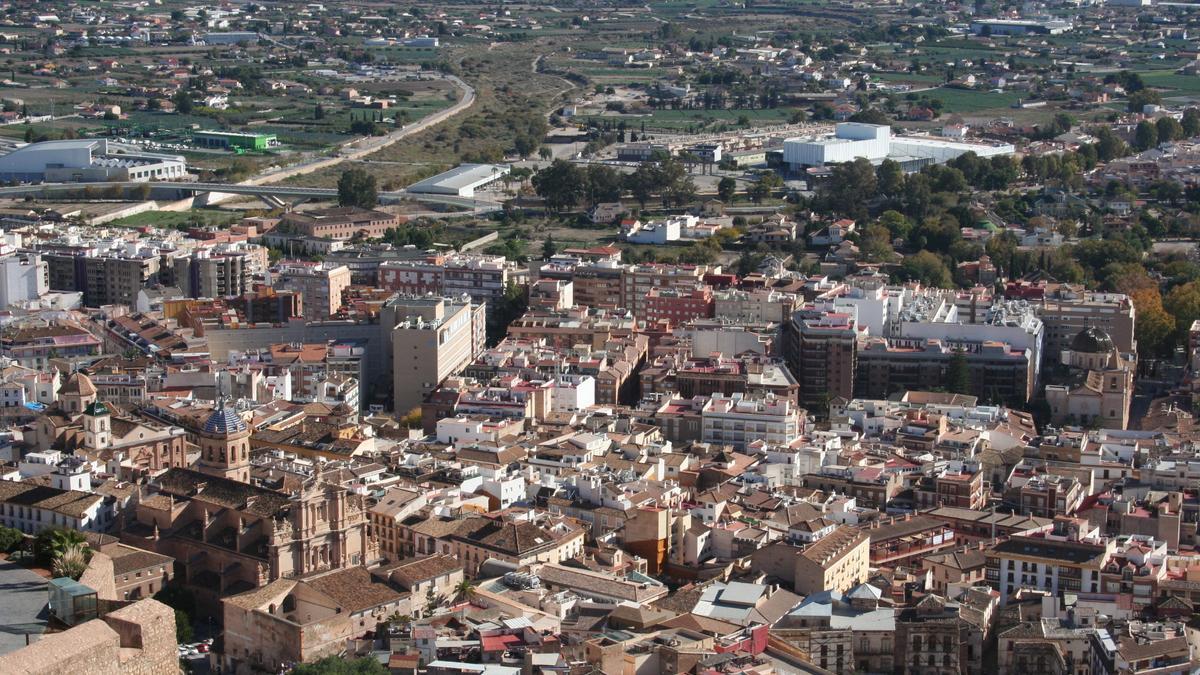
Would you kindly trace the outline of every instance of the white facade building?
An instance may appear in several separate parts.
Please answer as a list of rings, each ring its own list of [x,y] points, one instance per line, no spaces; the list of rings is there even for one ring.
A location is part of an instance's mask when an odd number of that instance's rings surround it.
[[[36,300],[49,292],[49,264],[36,254],[12,254],[0,258],[0,309],[8,309],[20,303]]]

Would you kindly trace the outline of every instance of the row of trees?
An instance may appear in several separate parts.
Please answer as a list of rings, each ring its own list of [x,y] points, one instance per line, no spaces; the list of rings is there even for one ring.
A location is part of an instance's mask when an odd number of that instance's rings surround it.
[[[645,162],[630,174],[623,174],[610,167],[599,165],[578,166],[564,160],[557,160],[532,176],[532,181],[535,192],[550,210],[563,211],[582,205],[593,206],[602,202],[615,201],[628,192],[644,207],[655,195],[661,199],[664,207],[684,205],[694,199],[696,192],[695,183],[682,162],[673,158],[666,158],[659,161]]]

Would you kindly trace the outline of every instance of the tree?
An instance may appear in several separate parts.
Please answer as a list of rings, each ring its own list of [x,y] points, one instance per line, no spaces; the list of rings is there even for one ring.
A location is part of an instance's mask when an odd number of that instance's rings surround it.
[[[736,180],[731,177],[726,176],[719,181],[717,187],[718,198],[723,202],[727,204],[732,203],[735,196],[737,185]]]
[[[948,268],[941,258],[935,254],[928,251],[922,250],[915,254],[907,257],[903,260],[897,273],[901,281],[918,281],[928,286],[944,288],[953,288],[952,276]]]
[[[892,244],[892,234],[886,226],[878,223],[874,223],[867,226],[860,241],[860,249],[869,261],[876,262],[889,262],[896,256]]]
[[[547,208],[558,211],[576,206],[585,196],[586,187],[583,172],[576,165],[560,159],[554,161],[551,165],[537,172],[532,179],[536,194],[542,198]]]
[[[191,642],[194,638],[194,632],[189,615],[185,612],[175,608],[174,614],[177,642],[181,644]]]
[[[1129,154],[1128,146],[1107,126],[1102,126],[1095,133],[1097,140],[1096,146],[1097,156],[1100,161],[1106,162]]]
[[[86,545],[86,539],[83,534],[75,530],[63,528],[48,528],[40,532],[36,537],[34,543],[34,554],[39,563],[45,565],[52,565],[54,560],[69,548],[75,545]]]
[[[292,675],[388,675],[389,670],[373,657],[366,657],[355,659],[347,659],[337,656],[330,656],[310,664],[300,664],[291,670]]]
[[[376,178],[362,169],[355,168],[343,171],[337,185],[339,206],[351,206],[368,209],[376,207],[378,200],[378,192]]]
[[[1174,287],[1163,299],[1163,307],[1166,312],[1174,317],[1176,328],[1176,339],[1178,344],[1186,344],[1188,332],[1192,323],[1200,318],[1200,283],[1193,281]]]
[[[464,577],[455,587],[455,598],[459,601],[470,601],[476,594],[476,587],[470,579]]]
[[[547,146],[543,146],[539,148],[538,152],[540,159],[548,161],[553,157],[553,153],[551,149]]]
[[[174,104],[178,113],[183,114],[191,114],[194,109],[194,104],[188,90],[180,88],[172,98]]]
[[[898,197],[904,185],[904,173],[900,164],[893,159],[884,159],[876,170],[876,176],[877,188],[880,194],[889,197]]]
[[[875,108],[867,108],[856,113],[849,118],[850,122],[862,123],[880,125],[890,125],[891,121],[885,113]]]
[[[1147,105],[1160,105],[1162,102],[1161,94],[1157,91],[1149,89],[1140,89],[1129,94],[1127,99],[1128,111],[1133,112],[1142,112]]]
[[[0,526],[0,552],[11,552],[24,542],[24,536],[18,529]]]
[[[324,106],[318,102],[314,109],[314,120],[321,120],[325,118],[326,112]]]
[[[1171,117],[1164,116],[1158,119],[1155,123],[1159,143],[1176,141],[1184,138],[1184,130],[1180,122]]]
[[[1182,129],[1186,138],[1192,138],[1200,135],[1200,109],[1193,107],[1184,110],[1182,121]]]
[[[556,252],[556,246],[551,235],[548,234],[542,245],[542,257],[547,260],[554,256]]]
[[[1145,150],[1155,147],[1158,143],[1158,135],[1157,128],[1153,123],[1143,120],[1137,126],[1135,132],[1134,144],[1136,149],[1141,150]]]
[[[946,377],[946,388],[950,393],[967,394],[971,393],[969,367],[967,357],[964,351],[960,348],[954,350],[947,366]]]
[[[875,196],[877,184],[874,167],[864,158],[859,158],[851,162],[845,162],[834,165],[824,195],[832,210],[851,218],[859,219],[866,215],[865,201]]]

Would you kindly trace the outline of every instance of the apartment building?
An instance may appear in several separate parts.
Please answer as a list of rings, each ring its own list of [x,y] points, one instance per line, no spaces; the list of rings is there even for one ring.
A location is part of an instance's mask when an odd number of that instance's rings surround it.
[[[653,264],[630,265],[624,268],[622,274],[621,307],[632,311],[635,318],[646,321],[648,304],[647,296],[652,289],[674,288],[687,292],[703,284],[703,279],[708,270],[705,266]]]
[[[1035,308],[1045,327],[1044,357],[1053,363],[1058,361],[1062,351],[1069,349],[1076,336],[1087,328],[1101,329],[1110,336],[1117,350],[1123,353],[1136,352],[1135,326],[1136,312],[1132,302],[1126,294],[1089,291],[1080,286],[1063,284],[1048,287],[1043,298],[1034,301]]]
[[[47,369],[52,357],[68,359],[101,354],[102,342],[85,329],[72,325],[55,324],[51,325],[15,325],[4,329],[0,334],[0,355],[11,359],[21,366],[36,369]]]
[[[714,292],[714,317],[744,323],[785,323],[799,306],[800,297],[793,293],[786,293],[771,289],[758,289],[750,290],[728,289]]]
[[[1022,587],[1048,591],[1053,598],[1068,592],[1101,593],[1101,573],[1115,549],[1115,541],[1085,540],[1041,533],[1037,535],[1016,535],[987,549],[985,577],[988,583],[1000,592],[1001,604],[1005,604],[1014,592]]]
[[[744,449],[749,442],[760,440],[773,444],[787,444],[798,437],[803,427],[804,411],[788,400],[769,395],[756,399],[747,398],[742,394],[736,393],[729,396],[714,393],[701,411],[703,442],[730,445],[738,450]]]
[[[527,270],[521,269],[502,256],[468,255],[456,255],[447,258],[444,263],[442,294],[451,297],[456,297],[465,294],[469,296],[474,304],[487,304],[487,311],[492,312],[502,298],[509,283],[522,285],[527,276]]]
[[[418,259],[408,260],[389,260],[379,263],[375,280],[378,287],[408,295],[442,294],[444,289],[445,256],[441,254],[431,254]]]
[[[302,294],[303,317],[310,320],[321,320],[337,314],[343,304],[343,291],[351,285],[351,272],[346,266],[322,263],[288,262],[277,267],[273,273],[277,288],[296,291]]]
[[[37,253],[23,253],[0,256],[0,307],[10,308],[22,303],[37,299],[49,292],[49,265]]]
[[[574,288],[574,298],[576,306],[581,306],[604,309],[614,309],[624,306],[623,285],[623,267],[617,261],[604,260],[591,263],[580,264],[574,267],[571,278]]]
[[[674,288],[651,288],[644,299],[645,305],[645,313],[644,318],[647,323],[657,323],[664,320],[673,326],[701,318],[711,318],[713,314],[713,298],[711,288],[701,285],[690,289]]]
[[[805,596],[828,590],[844,592],[868,579],[870,560],[870,538],[867,532],[851,526],[843,526],[803,549],[796,559],[794,583],[794,592]]]
[[[247,254],[217,254],[205,249],[193,251],[190,255],[175,256],[172,260],[173,265],[172,280],[188,297],[201,298],[222,298],[232,296],[241,296],[251,290],[251,277],[254,263]]]
[[[800,388],[798,394],[799,403],[822,414],[826,414],[830,400],[840,397],[848,400],[854,397],[854,390],[858,340],[865,336],[865,330],[857,324],[856,315],[845,312],[826,311],[822,307],[796,311],[784,325],[783,350],[786,362],[797,380]]]
[[[339,240],[348,240],[359,236],[367,238],[378,238],[383,236],[387,230],[397,227],[402,222],[399,216],[381,211],[352,207],[334,207],[301,212],[291,210],[282,217],[279,227],[290,228],[297,233],[307,236]]]
[[[960,354],[965,358],[971,394],[985,400],[1025,403],[1032,397],[1036,380],[1035,362],[1029,351],[1017,349],[1006,343],[988,340],[981,342],[954,342],[928,338],[869,338],[859,342],[855,372],[854,396],[865,398],[886,398],[894,393],[907,390],[929,390],[945,386],[952,359]]]
[[[388,304],[398,320],[391,332],[393,387],[393,411],[403,414],[421,405],[425,398],[437,388],[445,378],[457,373],[477,356],[485,347],[486,319],[484,307],[466,298],[452,299],[398,297]]]

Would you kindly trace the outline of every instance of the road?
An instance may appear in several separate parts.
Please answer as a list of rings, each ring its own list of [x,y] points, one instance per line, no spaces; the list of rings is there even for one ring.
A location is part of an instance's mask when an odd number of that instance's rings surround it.
[[[337,165],[349,160],[358,160],[387,147],[403,139],[441,123],[469,109],[476,100],[476,90],[456,76],[445,77],[463,93],[459,101],[444,110],[432,114],[400,129],[378,137],[367,137],[350,141],[338,147],[336,155],[331,157],[314,158],[296,165],[278,168],[261,173],[238,184],[240,185],[263,185],[275,183],[297,175],[302,175]]]

